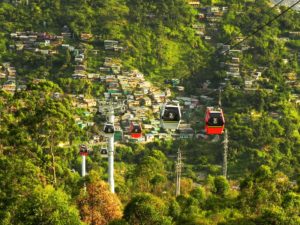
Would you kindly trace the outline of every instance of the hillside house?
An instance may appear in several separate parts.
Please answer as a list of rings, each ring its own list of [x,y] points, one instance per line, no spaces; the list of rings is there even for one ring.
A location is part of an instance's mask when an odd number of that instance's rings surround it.
[[[199,21],[203,21],[205,18],[205,14],[203,13],[199,13],[198,15],[198,19]]]
[[[115,40],[104,40],[104,46],[105,50],[115,50],[115,47],[118,47],[118,44],[119,42]]]
[[[182,129],[178,129],[177,132],[179,134],[179,138],[182,139],[190,139],[194,137],[194,130],[191,128],[184,128]]]
[[[24,49],[24,44],[21,42],[16,42],[15,45],[15,49],[18,51],[20,51]]]
[[[118,75],[116,74],[120,74],[121,70],[121,65],[117,64],[112,64],[111,66],[111,70],[113,74]]]
[[[209,22],[220,22],[222,18],[221,17],[211,16],[206,16],[206,20]]]
[[[289,37],[292,39],[300,39],[300,31],[290,31],[289,33]]]
[[[64,39],[67,39],[72,37],[72,34],[69,32],[62,32],[61,35]]]
[[[216,6],[211,6],[206,8],[207,13],[215,13],[220,12],[220,8]]]
[[[96,80],[100,78],[100,74],[92,73],[88,73],[87,76],[88,79],[92,80]]]
[[[208,102],[213,101],[213,98],[209,97],[205,95],[201,95],[200,97],[203,101],[207,101]]]
[[[100,67],[99,70],[100,72],[105,73],[111,73],[111,68],[107,67]]]
[[[87,78],[87,75],[86,74],[82,74],[76,73],[77,74],[72,74],[72,78],[75,79],[83,79]]]
[[[83,101],[87,104],[88,107],[96,107],[97,105],[97,101],[94,99],[86,99],[86,97]]]
[[[240,58],[236,57],[232,57],[231,60],[232,63],[236,63],[236,64],[240,63]]]
[[[239,73],[240,71],[239,67],[233,66],[229,66],[228,70],[229,68],[229,72],[235,73]]]
[[[196,29],[195,34],[199,36],[204,36],[205,34],[203,31],[197,30]]]
[[[151,99],[147,96],[144,97],[140,100],[142,100],[142,104],[140,105],[151,106],[152,104],[152,103]]]
[[[168,88],[166,88],[165,91],[165,96],[167,97],[171,97],[172,94],[170,89]]]
[[[223,6],[222,8],[221,6],[221,10],[224,12],[227,12],[228,11],[228,7],[227,6]]]
[[[19,84],[21,85],[17,85],[16,88],[17,91],[25,91],[27,89],[27,85],[23,84]]]
[[[188,4],[193,7],[196,8],[200,8],[200,1],[189,1]]]
[[[16,76],[16,71],[15,67],[9,66],[7,69],[7,75],[10,76]]]
[[[85,71],[86,70],[86,66],[83,64],[79,64],[75,66],[75,70],[79,71],[82,70],[80,71]]]
[[[146,135],[145,133],[145,142],[153,142],[155,139],[155,135],[151,133],[147,133]]]
[[[0,79],[5,79],[6,77],[6,73],[5,73],[1,71],[0,72]]]
[[[153,113],[157,113],[160,112],[160,104],[152,104],[152,109]]]
[[[230,51],[229,49],[229,54],[232,55],[237,55],[242,53],[242,51],[237,49],[231,49]]]
[[[142,99],[144,97],[144,93],[141,91],[135,91],[134,94],[135,99],[138,100]]]
[[[184,91],[185,90],[184,86],[178,86],[176,87],[178,91]]]
[[[252,88],[253,84],[253,80],[245,80],[244,82],[245,88]]]
[[[134,77],[139,78],[137,79],[143,80],[144,79],[144,75],[140,72],[136,70],[134,70],[133,73]]]
[[[226,75],[228,76],[237,78],[241,78],[241,76],[239,72],[228,72],[227,70]]]
[[[223,11],[218,11],[220,12],[214,12],[211,14],[215,17],[219,17],[221,19],[220,17],[222,17],[224,13]]]
[[[86,41],[91,40],[89,39],[93,38],[93,35],[89,33],[81,33],[80,38],[81,40]]]
[[[104,62],[104,66],[106,67],[110,67],[113,63],[113,59],[109,57],[105,57]]]
[[[81,64],[84,60],[84,55],[82,54],[79,55],[75,57],[75,62],[80,62]]]
[[[160,91],[156,91],[151,94],[151,95],[155,102],[156,101],[157,103],[161,103],[165,102],[166,98],[166,96],[164,92]]]
[[[5,82],[2,86],[2,90],[12,93],[14,93],[16,89],[16,85],[14,81],[9,81]]]

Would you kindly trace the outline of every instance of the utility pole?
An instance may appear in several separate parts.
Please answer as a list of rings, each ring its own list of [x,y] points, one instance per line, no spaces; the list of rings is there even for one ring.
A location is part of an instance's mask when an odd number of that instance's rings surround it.
[[[88,154],[88,149],[86,145],[81,145],[80,148],[80,154],[82,157],[82,167],[81,174],[83,178],[86,176],[86,157]],[[84,182],[84,192],[86,192],[86,185]]]
[[[178,148],[177,160],[176,165],[176,197],[180,195],[180,186],[181,180],[182,164],[182,157],[181,150],[182,149]]]
[[[108,181],[110,188],[110,192],[115,193],[114,173],[114,135],[112,135],[107,137],[107,143],[108,149],[107,147],[108,161]],[[116,110],[121,110],[121,112],[125,111],[125,105],[124,101],[120,102],[121,101],[115,102],[110,101],[110,103],[106,102],[106,105],[101,104],[101,102],[98,103],[100,103],[98,111],[107,115],[107,119],[110,124],[114,125],[115,113]]]
[[[85,177],[86,175],[86,155],[82,155],[82,177]]]
[[[114,176],[114,135],[112,135],[112,136],[108,138],[108,182],[110,187],[110,191],[113,193],[115,193]],[[109,118],[110,119],[108,119],[111,124],[114,124],[114,117],[115,119],[114,110],[112,106],[108,114]]]
[[[88,154],[88,150],[86,146],[85,145],[81,145],[80,148],[80,154],[82,157],[82,168],[81,173],[82,177],[85,177],[86,175],[86,157]]]
[[[228,146],[228,141],[229,143],[228,137],[228,133],[227,129],[225,129],[224,138],[223,145],[224,143],[223,159],[223,175],[226,179],[227,177],[227,162]]]

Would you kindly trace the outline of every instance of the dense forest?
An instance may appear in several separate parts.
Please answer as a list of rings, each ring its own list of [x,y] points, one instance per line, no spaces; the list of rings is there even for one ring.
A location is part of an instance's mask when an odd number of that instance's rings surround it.
[[[0,225],[17,224],[76,224],[144,225],[153,224],[172,225],[300,225],[300,20],[300,12],[284,6],[274,6],[268,0],[205,0],[193,3],[183,0],[1,0],[0,6],[0,122]],[[110,87],[102,81],[108,60],[113,61],[116,69],[126,77],[128,71],[140,71],[149,82],[161,89],[167,88],[172,90],[171,98],[190,96],[199,100],[201,104],[196,110],[185,111],[185,120],[191,123],[196,134],[189,138],[159,138],[146,142],[116,142],[115,161],[115,193],[111,193],[107,181],[107,159],[100,154],[99,146],[92,146],[87,159],[87,176],[81,177],[81,157],[79,153],[79,145],[90,141],[95,136],[99,135],[104,119],[97,111],[91,111],[77,107],[82,98],[104,100],[104,93]],[[222,173],[224,135],[202,138],[205,106],[217,105],[219,97],[222,101],[229,138],[228,149],[228,170],[226,178]],[[176,158],[179,147],[183,153],[183,162],[180,195],[175,196]],[[115,40],[114,50],[108,49],[106,40]],[[174,83],[175,79],[184,87],[183,92]],[[145,125],[154,119],[150,111]],[[142,87],[137,87],[133,92],[138,93]],[[98,74],[99,78],[89,78]]]

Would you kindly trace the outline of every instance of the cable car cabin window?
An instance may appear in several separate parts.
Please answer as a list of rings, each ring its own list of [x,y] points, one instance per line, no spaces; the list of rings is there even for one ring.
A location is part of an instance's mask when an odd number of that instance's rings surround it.
[[[134,126],[132,130],[132,133],[141,133],[141,128],[138,126]]]
[[[179,112],[178,108],[166,108],[162,117],[163,120],[166,121],[179,121],[180,119]]]
[[[103,155],[106,155],[107,153],[107,149],[102,149],[100,153]]]
[[[224,123],[221,113],[210,113],[209,119],[207,123],[208,126],[223,126],[224,124]]]
[[[80,153],[87,153],[89,151],[86,149],[82,149],[81,148]]]
[[[114,133],[114,127],[110,125],[106,125],[108,126],[105,126],[104,131],[106,133]]]

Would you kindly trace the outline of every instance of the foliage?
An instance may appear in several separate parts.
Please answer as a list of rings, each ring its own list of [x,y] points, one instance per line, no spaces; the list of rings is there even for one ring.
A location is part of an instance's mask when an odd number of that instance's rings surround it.
[[[121,203],[116,195],[111,193],[108,188],[108,185],[104,182],[99,180],[95,180],[87,184],[86,188],[86,192],[82,191],[81,195],[79,197],[78,201],[78,205],[80,209],[80,213],[83,221],[88,224],[92,224],[99,225],[106,224],[112,220],[120,218],[122,215],[121,207]]]
[[[16,215],[12,219],[12,224],[57,224],[68,225],[70,224],[79,225],[83,223],[80,220],[79,214],[77,209],[69,203],[69,199],[67,195],[61,190],[56,190],[51,186],[47,186],[44,188],[38,185],[20,204],[17,209]]]

